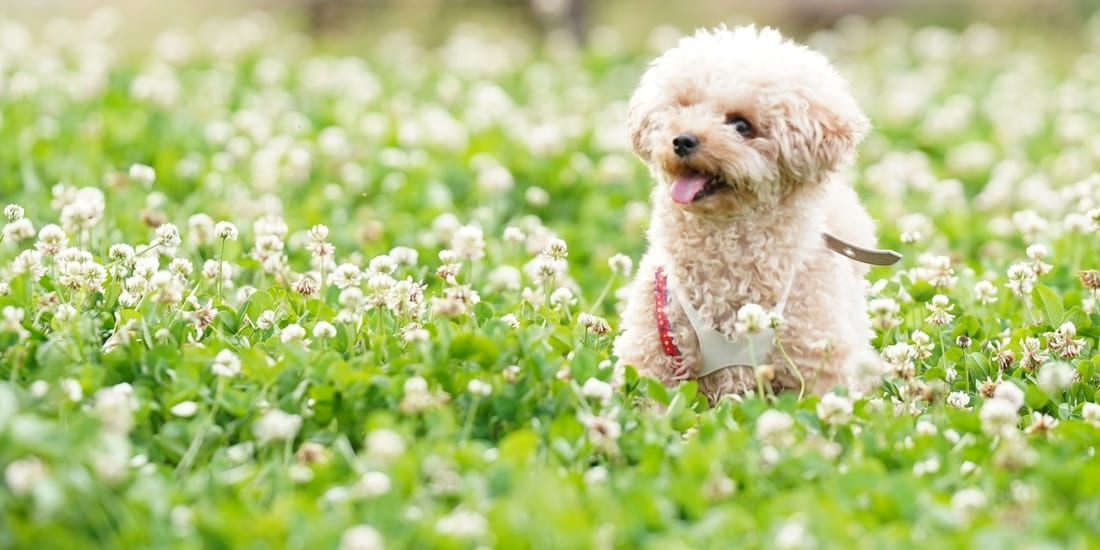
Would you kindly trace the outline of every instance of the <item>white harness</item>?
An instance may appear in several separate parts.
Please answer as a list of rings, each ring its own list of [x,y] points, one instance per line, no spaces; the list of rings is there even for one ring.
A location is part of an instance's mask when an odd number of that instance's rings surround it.
[[[775,331],[771,326],[754,333],[739,335],[732,339],[717,330],[709,323],[704,322],[699,313],[690,303],[679,289],[679,285],[671,285],[673,290],[696,334],[698,340],[702,362],[701,368],[695,376],[700,378],[725,368],[757,365],[772,352],[775,344]],[[794,281],[793,269],[780,297],[772,310],[774,314],[782,315]]]
[[[771,354],[776,342],[775,330],[769,326],[752,334],[740,335],[733,339],[718,331],[709,323],[704,322],[699,313],[685,297],[676,284],[672,284],[673,290],[696,334],[699,343],[702,365],[695,377],[700,378],[726,368],[746,366],[754,367]],[[846,257],[866,264],[883,266],[895,264],[902,256],[894,251],[861,247],[838,238],[830,233],[822,233],[826,247]],[[792,270],[778,300],[772,310],[774,314],[782,315],[793,285],[796,270]]]

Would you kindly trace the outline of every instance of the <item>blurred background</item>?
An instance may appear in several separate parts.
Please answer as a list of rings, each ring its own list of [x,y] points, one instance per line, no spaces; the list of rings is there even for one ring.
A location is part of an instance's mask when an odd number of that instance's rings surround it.
[[[1003,28],[1025,27],[1052,30],[1077,27],[1100,8],[1100,0],[773,0],[766,2],[747,0],[697,0],[678,4],[661,0],[191,0],[183,3],[146,0],[121,0],[110,2],[91,0],[0,0],[0,14],[32,24],[58,16],[80,17],[108,5],[118,9],[129,26],[119,37],[130,45],[142,44],[161,30],[188,25],[211,16],[229,16],[256,10],[265,11],[285,24],[335,44],[366,45],[389,30],[408,29],[418,34],[427,46],[444,41],[452,27],[464,21],[528,36],[569,35],[582,42],[591,38],[592,31],[610,27],[618,30],[624,37],[642,42],[653,27],[663,25],[686,30],[726,22],[731,24],[753,22],[779,26],[788,33],[798,35],[831,25],[846,14],[860,14],[871,18],[898,17],[911,23],[961,27],[973,21],[985,21]]]

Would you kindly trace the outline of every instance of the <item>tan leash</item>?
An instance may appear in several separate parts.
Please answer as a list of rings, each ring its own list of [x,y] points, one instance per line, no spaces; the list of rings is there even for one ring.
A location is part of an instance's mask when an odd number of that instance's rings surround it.
[[[847,242],[827,232],[822,234],[826,245],[830,249],[840,254],[857,261],[871,265],[882,266],[889,266],[899,261],[903,257],[900,253],[890,250],[866,248]]]

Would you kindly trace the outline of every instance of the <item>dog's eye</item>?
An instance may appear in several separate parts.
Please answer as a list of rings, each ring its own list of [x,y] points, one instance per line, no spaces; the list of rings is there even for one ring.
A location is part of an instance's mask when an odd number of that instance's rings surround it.
[[[738,133],[745,137],[752,137],[755,135],[755,131],[752,125],[743,117],[739,115],[727,115],[726,123],[732,125]]]

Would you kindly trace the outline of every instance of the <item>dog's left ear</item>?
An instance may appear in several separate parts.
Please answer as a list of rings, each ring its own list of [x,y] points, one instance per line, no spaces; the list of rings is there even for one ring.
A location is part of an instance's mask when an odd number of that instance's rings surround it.
[[[782,151],[787,169],[792,176],[800,179],[831,171],[842,167],[853,159],[856,147],[871,130],[870,122],[852,98],[846,95],[840,98],[809,98],[805,110],[799,109],[798,113],[788,113],[787,131],[783,133]]]

